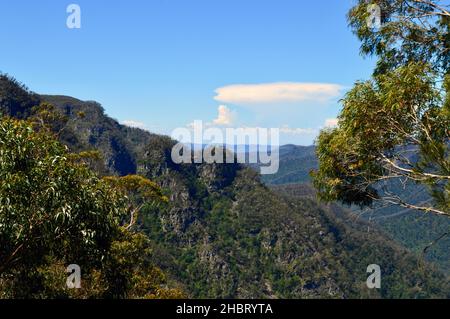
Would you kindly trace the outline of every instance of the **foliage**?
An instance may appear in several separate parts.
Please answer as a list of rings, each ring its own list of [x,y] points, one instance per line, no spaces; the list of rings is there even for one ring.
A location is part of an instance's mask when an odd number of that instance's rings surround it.
[[[0,122],[0,295],[4,297],[108,297],[134,297],[169,296],[173,293],[159,286],[166,280],[158,269],[150,266],[150,251],[145,248],[147,244],[145,235],[129,233],[119,224],[126,213],[127,200],[121,189],[113,187],[90,171],[84,163],[74,156],[46,130],[35,131],[32,123],[3,117]],[[65,267],[70,264],[79,264],[83,272],[84,289],[73,292],[64,287],[66,278]],[[151,185],[150,181],[141,180],[142,184]],[[127,262],[123,265],[123,256],[127,256]],[[122,278],[121,282],[117,283],[118,278]],[[176,296],[179,291],[172,291]]]
[[[441,215],[450,215],[450,103],[450,78],[448,74],[448,12],[434,1],[397,1],[378,1],[384,13],[381,30],[369,30],[367,24],[367,2],[361,1],[349,14],[350,23],[361,40],[363,53],[378,54],[380,62],[372,80],[357,83],[343,99],[343,109],[339,117],[339,128],[322,131],[317,141],[317,153],[319,161],[319,170],[313,174],[314,183],[322,199],[329,201],[339,200],[345,203],[366,206],[379,201]],[[426,185],[435,203],[413,204],[405,201],[402,195],[389,188],[395,180],[408,184]],[[416,22],[422,18],[428,21],[420,25]]]
[[[139,175],[130,175],[122,177],[109,176],[102,178],[108,183],[127,197],[129,203],[127,209],[127,211],[130,216],[130,220],[126,229],[130,229],[135,223],[137,219],[137,215],[144,205],[154,205],[160,202],[168,202],[167,197],[163,195],[159,186],[155,183]]]
[[[64,147],[45,133],[36,132],[26,123],[2,118],[0,132],[1,158],[0,162],[1,186],[1,209],[2,272],[22,263],[33,263],[40,255],[62,253],[73,258],[82,260],[89,256],[94,260],[101,260],[117,229],[117,218],[121,216],[122,199],[104,183],[97,179],[83,166],[71,161]]]
[[[31,114],[31,109],[35,106],[39,104],[39,97],[35,94],[29,91],[29,89],[24,85],[20,83],[15,79],[5,74],[0,73],[0,115],[8,115],[13,116],[19,118],[25,118]]]
[[[348,19],[350,26],[361,42],[361,54],[366,55],[375,55],[379,57],[375,74],[382,74],[410,63],[428,62],[436,72],[447,75],[450,65],[450,10],[448,5],[441,4],[439,0],[358,0],[356,5],[348,12]],[[375,29],[367,22],[371,14],[369,8],[370,4],[378,4],[381,10],[381,25],[379,29]]]

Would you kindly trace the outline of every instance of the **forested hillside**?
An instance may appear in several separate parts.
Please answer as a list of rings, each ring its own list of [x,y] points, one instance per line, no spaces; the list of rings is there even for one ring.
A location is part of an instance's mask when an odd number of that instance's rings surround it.
[[[308,146],[308,147],[292,145],[284,145],[279,148],[280,162],[280,166],[279,170],[276,174],[266,175],[262,176],[263,181],[268,184],[279,185],[293,183],[310,182],[310,173],[312,169],[316,169],[318,165],[314,146]]]
[[[171,205],[162,211],[150,211],[142,216],[143,220],[142,227],[155,241],[162,268],[183,282],[194,297],[289,298],[409,297],[422,295],[428,288],[418,288],[408,274],[418,271],[425,282],[437,280],[425,275],[423,265],[404,249],[375,232],[367,233],[364,224],[350,227],[333,212],[311,200],[279,195],[271,191],[262,184],[254,171],[243,167],[216,165],[180,166],[171,164],[169,155],[172,142],[168,139],[163,143],[151,143],[148,147],[148,159],[145,165],[146,176],[159,182],[171,197]],[[366,289],[365,282],[367,265],[378,262],[385,270],[385,288],[379,294]],[[342,210],[340,216],[350,217]]]
[[[133,194],[134,202],[144,204],[136,224],[131,222],[132,230],[149,238],[144,245],[148,252],[147,258],[136,271],[161,268],[166,275],[157,280],[174,287],[178,287],[190,297],[295,298],[408,298],[449,297],[448,281],[442,274],[378,232],[366,232],[364,221],[357,225],[348,222],[349,217],[345,211],[331,210],[310,198],[302,198],[274,192],[264,185],[255,171],[238,165],[224,164],[175,165],[170,158],[170,150],[174,143],[170,138],[123,126],[105,115],[101,106],[94,102],[83,102],[70,97],[42,96],[32,93],[7,76],[0,76],[0,111],[3,115],[31,119],[36,117],[34,106],[43,102],[49,102],[56,107],[48,116],[52,119],[52,127],[61,141],[73,152],[100,151],[100,164],[89,162],[92,169],[100,176],[115,174],[121,176],[135,173],[157,183],[168,200],[168,204],[154,205],[139,195]],[[379,264],[384,272],[382,290],[369,290],[366,285],[367,266],[371,264]],[[2,152],[8,151],[8,144],[2,144]],[[136,296],[147,295],[139,289]],[[38,263],[43,267],[50,267],[49,263]],[[148,278],[139,273],[135,278]],[[127,248],[124,243],[115,248]],[[116,261],[132,258],[125,256]],[[152,298],[159,295],[153,291]]]
[[[388,206],[376,206],[372,208],[361,209],[357,207],[348,207],[358,218],[368,221],[376,227],[378,227],[391,237],[420,256],[425,255],[427,260],[434,262],[446,272],[450,273],[450,255],[448,249],[450,245],[450,236],[445,236],[435,243],[437,239],[448,233],[450,226],[450,221],[445,217],[429,215],[392,205]],[[280,151],[280,168],[285,168],[273,175],[263,176],[263,180],[268,186],[279,185],[286,185],[280,189],[284,192],[294,192],[307,193],[315,199],[316,193],[310,184],[311,180],[309,173],[319,167],[314,152],[314,147],[288,146],[281,146]],[[400,192],[405,195],[409,202],[416,203],[429,201],[430,197],[424,189],[418,186],[409,184],[408,186],[398,184],[396,188]],[[423,250],[432,243],[434,243],[424,254]]]

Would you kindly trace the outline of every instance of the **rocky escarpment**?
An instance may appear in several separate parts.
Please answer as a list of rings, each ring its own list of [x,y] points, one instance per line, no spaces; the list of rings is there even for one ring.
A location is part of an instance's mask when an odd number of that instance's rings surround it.
[[[417,269],[418,261],[405,250],[376,232],[367,233],[365,223],[351,228],[342,217],[347,214],[342,211],[337,215],[327,207],[321,206],[311,199],[282,196],[271,191],[260,182],[259,175],[251,169],[231,164],[188,164],[176,165],[171,161],[170,152],[174,142],[167,138],[148,144],[142,173],[159,183],[165,190],[170,198],[170,204],[165,208],[156,210],[148,209],[141,216],[141,226],[155,241],[155,256],[161,266],[177,280],[185,284],[192,297],[213,298],[324,298],[399,297],[426,297],[431,286],[438,285],[441,297],[447,294],[445,279],[438,273],[424,265],[422,269]],[[381,291],[370,291],[365,284],[369,264],[381,264],[384,270],[383,284],[385,289]]]

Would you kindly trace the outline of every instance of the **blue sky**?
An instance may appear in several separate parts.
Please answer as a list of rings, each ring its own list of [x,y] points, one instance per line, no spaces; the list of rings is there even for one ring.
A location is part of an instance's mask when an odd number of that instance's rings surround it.
[[[173,129],[186,126],[196,120],[223,126],[242,127],[282,127],[281,143],[312,144],[318,130],[337,116],[339,109],[338,99],[356,80],[369,78],[374,62],[359,55],[359,42],[347,27],[346,14],[353,0],[156,0],[73,1],[51,0],[38,1],[20,0],[10,1],[0,0],[0,71],[10,74],[38,93],[70,95],[83,100],[95,100],[101,103],[110,116],[131,125],[141,125],[154,132],[170,134]],[[81,29],[68,29],[66,8],[73,2],[81,7]]]

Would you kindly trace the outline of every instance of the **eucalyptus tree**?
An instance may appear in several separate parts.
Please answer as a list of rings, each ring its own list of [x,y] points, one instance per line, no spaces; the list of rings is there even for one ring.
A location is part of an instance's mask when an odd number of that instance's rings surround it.
[[[0,121],[0,298],[56,298],[63,297],[86,298],[161,298],[182,296],[180,291],[165,288],[165,275],[152,263],[149,239],[144,234],[128,229],[136,222],[133,214],[137,213],[134,202],[140,207],[150,200],[154,202],[167,201],[157,184],[138,176],[101,178],[89,168],[86,162],[89,152],[74,154],[58,141],[49,127],[34,119],[27,121],[3,117]],[[70,290],[66,287],[66,267],[72,263],[80,266],[83,274],[82,289]]]
[[[348,204],[366,205],[381,202],[441,215],[450,216],[450,72],[450,9],[448,4],[433,0],[387,0],[367,1],[361,0],[348,12],[349,25],[361,41],[361,54],[378,56],[378,62],[371,80],[357,82],[342,100],[343,108],[340,114],[338,127],[322,131],[317,141],[317,153],[319,160],[319,170],[313,173],[314,183],[322,199],[329,201],[338,200]],[[399,185],[420,185],[427,189],[434,200],[422,203],[409,202],[399,189]],[[373,23],[375,18],[380,23]]]

